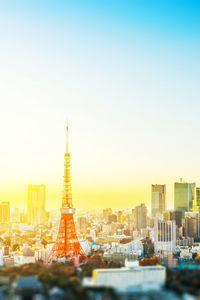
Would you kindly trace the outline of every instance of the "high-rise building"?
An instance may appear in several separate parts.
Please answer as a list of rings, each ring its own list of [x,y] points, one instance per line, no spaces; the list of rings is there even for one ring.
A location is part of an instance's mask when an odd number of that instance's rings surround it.
[[[200,206],[200,187],[196,187],[196,194],[195,192],[196,200],[196,204],[199,208]]]
[[[176,246],[176,226],[175,221],[163,221],[161,220],[155,219],[154,224],[154,243],[155,253],[156,253],[162,250],[169,250],[174,251]]]
[[[147,209],[144,203],[143,203],[140,205],[135,207],[134,214],[135,212],[135,225],[137,230],[141,230],[142,228],[146,228],[147,226]]]
[[[182,178],[180,182],[178,182],[174,183],[174,209],[177,211],[181,211],[184,217],[184,213],[192,210],[193,206],[193,202],[195,198],[195,190],[196,184],[194,183],[188,183],[182,182]]]
[[[135,223],[135,209],[132,209],[131,218],[132,222]]]
[[[198,238],[199,232],[199,213],[197,212],[185,212],[185,217],[183,221],[184,235],[184,236],[194,238]]]
[[[193,204],[192,211],[197,212],[198,212],[199,218],[199,231],[198,235],[200,236],[200,187],[196,187],[195,190],[195,200],[194,198]]]
[[[14,210],[11,216],[12,217],[12,221],[17,222],[21,221],[20,220],[20,213],[19,208],[14,208]]]
[[[166,221],[173,219],[172,218],[172,212],[174,211],[168,210],[166,211],[164,211],[163,214],[163,220]]]
[[[78,231],[83,232],[85,233],[87,230],[87,218],[85,217],[80,217],[78,218],[77,219],[77,227]]]
[[[162,214],[162,212],[166,210],[166,185],[159,185],[155,184],[157,185],[152,185],[152,189],[151,204],[151,209],[152,217],[156,217],[157,214]]]
[[[112,214],[108,216],[108,223],[111,224],[112,223],[116,223],[117,221],[117,215],[113,214]]]
[[[5,224],[9,222],[10,218],[10,202],[0,202],[0,224]]]
[[[45,204],[46,200],[46,186],[43,184],[39,185],[35,185],[29,184],[28,189],[28,223],[35,225],[44,224],[45,224],[46,218]]]
[[[118,211],[118,222],[121,223],[122,222],[122,218],[123,214],[122,211]]]
[[[179,229],[182,225],[182,212],[180,211],[175,211],[170,210],[163,212],[163,219],[164,221],[175,220],[176,224],[178,227]]]
[[[110,208],[105,208],[107,209],[103,209],[103,217],[104,217],[107,222],[108,220],[109,215],[113,214],[112,213],[112,209]]]
[[[27,214],[23,212],[21,212],[20,215],[20,223],[27,223]]]

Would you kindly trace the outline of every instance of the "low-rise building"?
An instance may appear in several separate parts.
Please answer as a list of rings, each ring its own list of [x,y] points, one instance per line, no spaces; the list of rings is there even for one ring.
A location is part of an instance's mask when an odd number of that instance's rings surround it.
[[[187,238],[182,237],[181,239],[177,239],[176,241],[176,245],[179,246],[192,246],[194,243],[194,238],[187,237]]]
[[[127,242],[123,242],[123,239],[120,243],[116,243],[113,249],[116,252],[125,253],[134,252],[138,254],[138,256],[141,256],[143,253],[143,245],[141,240],[138,239]]]
[[[35,263],[36,261],[35,256],[26,256],[18,254],[19,255],[15,255],[14,258],[14,262],[15,266],[23,265],[24,264]]]
[[[157,290],[161,288],[164,285],[166,277],[166,271],[165,267],[161,266],[140,266],[134,263],[131,267],[128,263],[129,267],[124,268],[106,269],[95,269],[93,272],[93,276],[91,282],[86,281],[86,282],[82,284],[86,285],[91,286],[91,285],[99,287],[100,286],[107,287],[111,287],[120,292],[124,292],[130,290],[131,288],[139,286],[142,290],[142,288],[152,290],[156,289]]]
[[[135,253],[122,253],[118,252],[106,251],[103,255],[104,260],[109,263],[114,262],[114,263],[124,265],[126,259],[135,259],[135,261],[138,257],[139,256]]]

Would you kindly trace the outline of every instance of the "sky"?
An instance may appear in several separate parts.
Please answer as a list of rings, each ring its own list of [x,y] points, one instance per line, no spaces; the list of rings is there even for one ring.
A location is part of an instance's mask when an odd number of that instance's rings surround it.
[[[12,207],[18,207],[25,210],[27,205],[28,184],[47,184],[47,209],[59,208],[61,204],[65,145],[65,128],[67,119],[69,123],[69,147],[71,155],[71,164],[73,199],[74,206],[78,208],[101,208],[105,207],[124,208],[133,207],[143,202],[150,208],[151,192],[151,184],[166,184],[168,208],[173,208],[173,185],[181,176],[184,181],[200,183],[200,84],[200,2],[191,0],[143,0],[119,1],[115,0],[89,1],[11,1],[0,1],[0,193],[0,201],[11,201]]]

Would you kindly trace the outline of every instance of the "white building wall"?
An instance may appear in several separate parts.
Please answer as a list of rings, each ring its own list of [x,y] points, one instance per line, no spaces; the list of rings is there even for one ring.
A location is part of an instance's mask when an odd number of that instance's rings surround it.
[[[89,255],[91,251],[91,243],[87,241],[89,240],[79,240],[81,246],[86,254],[87,255]]]
[[[139,266],[141,267],[128,268],[112,269],[98,269],[94,270],[93,277],[93,281],[95,286],[101,286],[112,287],[119,290],[126,290],[131,287],[136,286],[152,285],[152,287],[164,285],[166,276],[166,271],[164,267],[160,266],[143,266],[145,267]]]
[[[134,251],[135,252],[139,255],[142,255],[143,251],[143,245],[141,241],[139,240],[134,240],[130,242],[125,244],[115,243],[112,244],[112,249],[116,251],[115,252],[123,253],[132,252]]]
[[[155,219],[154,224],[154,243],[155,253],[156,253],[162,250],[167,250],[174,251],[176,247],[176,226],[175,221],[160,221],[162,220]],[[159,228],[160,225],[160,230]]]
[[[35,263],[36,259],[35,261],[35,256],[27,256],[19,255],[15,255],[14,258],[14,262],[15,266],[26,264],[31,263]]]

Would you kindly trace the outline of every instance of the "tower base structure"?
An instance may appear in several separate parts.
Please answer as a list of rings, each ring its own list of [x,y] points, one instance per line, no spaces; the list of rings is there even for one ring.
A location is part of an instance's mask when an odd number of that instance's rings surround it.
[[[66,207],[65,206],[61,208],[61,218],[60,223],[59,230],[56,241],[52,249],[48,255],[45,261],[45,265],[53,261],[54,260],[59,261],[64,259],[64,261],[71,260],[72,260],[77,267],[79,267],[80,263],[80,261],[85,261],[89,260],[83,249],[81,246],[76,234],[75,225],[73,215],[75,213],[75,209],[74,208]]]

